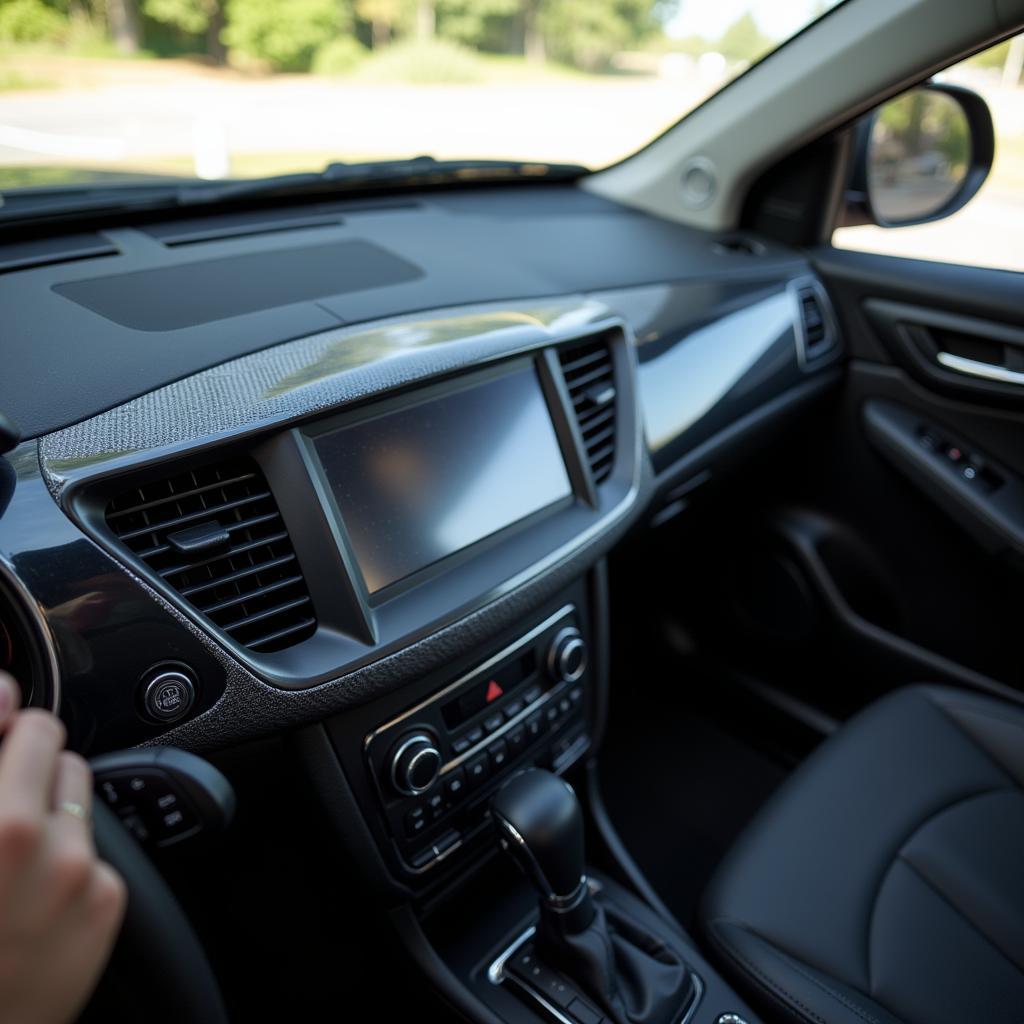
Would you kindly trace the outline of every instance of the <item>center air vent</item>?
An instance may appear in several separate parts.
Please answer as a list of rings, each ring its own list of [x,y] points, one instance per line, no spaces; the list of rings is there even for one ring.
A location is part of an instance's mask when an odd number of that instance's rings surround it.
[[[611,349],[604,338],[566,347],[560,350],[559,357],[562,369],[595,483],[599,484],[610,476],[614,464],[616,424],[616,391]]]
[[[799,319],[798,329],[803,351],[804,359],[810,360],[822,355],[832,347],[834,341],[826,314],[823,297],[816,287],[809,285],[801,285],[796,291]]]
[[[307,587],[279,511],[261,470],[252,459],[240,458],[179,473],[119,495],[106,508],[106,522],[115,535],[162,580],[236,642],[257,652],[272,652],[292,646],[314,633],[316,621]]]

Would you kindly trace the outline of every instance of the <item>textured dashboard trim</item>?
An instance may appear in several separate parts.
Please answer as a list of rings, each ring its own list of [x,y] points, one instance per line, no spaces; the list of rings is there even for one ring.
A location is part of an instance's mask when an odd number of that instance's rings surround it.
[[[50,491],[59,501],[68,482],[174,454],[199,445],[226,439],[336,409],[359,400],[553,342],[613,317],[606,306],[579,295],[514,306],[502,304],[437,311],[319,333],[232,360],[161,388],[74,425],[44,436],[39,441],[40,465]]]

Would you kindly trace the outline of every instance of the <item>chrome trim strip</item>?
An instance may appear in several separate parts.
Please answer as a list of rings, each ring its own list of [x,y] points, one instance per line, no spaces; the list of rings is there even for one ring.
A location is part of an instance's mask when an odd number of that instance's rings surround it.
[[[42,649],[50,677],[51,699],[48,709],[55,714],[59,714],[61,703],[61,675],[55,640],[48,621],[36,599],[8,562],[0,557],[0,576],[13,593],[23,611],[29,619],[37,633],[33,639],[37,641]]]
[[[947,368],[961,374],[1003,383],[1024,386],[1024,372],[956,355],[948,352],[940,351],[936,357],[938,363]]]

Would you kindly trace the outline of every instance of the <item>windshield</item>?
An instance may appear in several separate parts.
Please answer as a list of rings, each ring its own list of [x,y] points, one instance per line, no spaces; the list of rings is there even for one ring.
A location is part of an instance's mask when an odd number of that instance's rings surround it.
[[[630,155],[837,1],[821,0],[0,0],[0,190],[178,179],[251,178],[320,169],[330,161],[365,162],[429,155],[441,160],[486,159],[572,164],[597,169]]]

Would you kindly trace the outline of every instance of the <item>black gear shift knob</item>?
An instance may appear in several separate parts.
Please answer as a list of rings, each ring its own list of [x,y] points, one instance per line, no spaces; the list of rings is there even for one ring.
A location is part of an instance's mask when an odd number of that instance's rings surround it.
[[[581,899],[586,887],[584,871],[584,825],[581,807],[571,787],[556,775],[540,769],[530,769],[509,780],[494,796],[491,803],[491,813],[502,845],[518,863],[540,892],[544,902],[555,907],[568,905]]]

